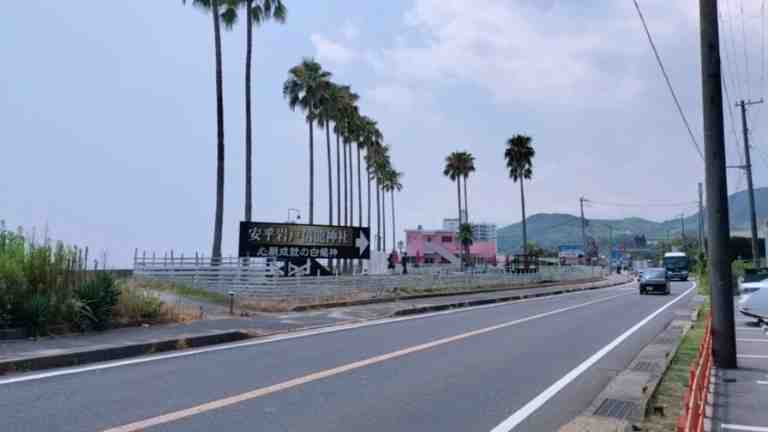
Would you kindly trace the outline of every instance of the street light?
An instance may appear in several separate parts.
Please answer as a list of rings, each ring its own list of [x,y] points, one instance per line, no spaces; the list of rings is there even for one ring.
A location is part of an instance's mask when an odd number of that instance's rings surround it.
[[[300,210],[295,208],[290,208],[289,207],[288,212],[287,222],[290,223],[296,224],[301,218]],[[292,212],[296,212],[296,218],[294,219],[293,220],[291,216]]]

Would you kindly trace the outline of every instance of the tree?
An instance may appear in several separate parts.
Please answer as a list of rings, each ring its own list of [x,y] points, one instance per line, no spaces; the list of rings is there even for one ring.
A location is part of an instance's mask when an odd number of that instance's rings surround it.
[[[330,123],[338,119],[341,100],[341,88],[335,83],[329,82],[320,95],[318,117],[318,125],[321,129],[325,129],[326,135],[327,168],[328,186],[328,203],[329,225],[333,225],[333,191],[331,153],[330,132],[331,127]],[[337,195],[337,204],[340,200],[340,196]],[[337,165],[338,163],[338,153],[337,155]]]
[[[381,235],[382,231],[381,221],[382,217],[381,212],[381,177],[389,165],[388,146],[377,143],[368,147],[366,158],[366,162],[369,168],[369,180],[375,181],[376,185],[376,203],[377,219],[376,223],[377,227],[376,246],[377,251],[381,251],[381,245],[382,239]],[[370,184],[369,191],[370,193]]]
[[[396,234],[395,211],[395,192],[401,191],[403,187],[400,181],[403,175],[402,173],[390,168],[384,175],[383,187],[384,191],[391,193],[392,238],[393,250],[396,244]]]
[[[509,176],[515,182],[519,182],[520,188],[522,219],[523,249],[523,253],[527,254],[527,234],[524,187],[523,184],[525,179],[531,179],[533,173],[532,168],[532,161],[535,155],[535,151],[531,144],[533,138],[523,135],[516,135],[507,140],[504,156],[506,160],[506,165],[509,170]]]
[[[236,4],[235,0],[190,0],[193,5],[211,13],[213,24],[215,60],[216,90],[217,147],[216,192],[216,200],[212,254],[212,258],[216,259],[222,256],[224,194],[224,180],[225,176],[224,169],[225,153],[224,130],[223,89],[222,57],[221,40],[221,23],[223,22],[226,29],[231,29],[236,22],[237,16],[235,8]],[[220,6],[225,5],[222,13]],[[185,5],[187,0],[182,0]]]
[[[245,221],[252,221],[252,104],[251,100],[252,96],[251,74],[252,70],[253,32],[253,24],[260,25],[266,21],[273,20],[282,24],[286,21],[287,10],[281,0],[241,0],[245,7],[247,20],[246,27],[246,49],[245,72],[245,114],[246,118],[245,139],[245,155],[246,159],[245,172]]]
[[[458,224],[461,225],[462,221],[462,206],[461,193],[460,180],[463,174],[462,169],[462,157],[460,152],[452,152],[446,159],[443,174],[445,176],[456,182],[457,188],[458,216]],[[462,272],[463,270],[463,258],[462,261]]]
[[[291,109],[295,110],[298,105],[306,114],[306,119],[309,129],[309,223],[314,224],[314,123],[318,119],[320,108],[320,98],[327,89],[330,83],[331,73],[323,70],[321,65],[313,59],[305,58],[301,64],[295,66],[289,70],[289,77],[283,85],[283,93]]]
[[[475,157],[470,153],[465,151],[460,153],[460,165],[461,175],[463,179],[464,183],[464,212],[465,222],[469,222],[468,205],[467,178],[476,170],[474,165]]]
[[[474,234],[472,225],[469,223],[460,223],[457,238],[464,252],[464,256],[462,261],[469,259],[470,255],[470,248],[474,242]]]

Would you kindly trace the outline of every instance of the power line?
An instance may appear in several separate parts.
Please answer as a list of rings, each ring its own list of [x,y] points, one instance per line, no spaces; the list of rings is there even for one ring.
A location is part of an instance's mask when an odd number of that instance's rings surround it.
[[[693,133],[690,125],[687,119],[676,94],[659,53],[654,42],[637,0],[633,0],[635,6],[649,42],[672,97],[696,151],[702,160],[704,159],[701,149]]]
[[[746,30],[745,26],[744,7],[743,0],[740,0],[740,12],[741,24],[743,48],[744,61],[745,65],[745,76],[747,88],[747,92],[745,96],[746,100],[750,98],[751,82],[747,45]]]

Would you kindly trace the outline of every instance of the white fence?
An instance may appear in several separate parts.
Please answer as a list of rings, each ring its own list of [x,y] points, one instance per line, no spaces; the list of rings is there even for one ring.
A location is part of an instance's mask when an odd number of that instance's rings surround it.
[[[168,281],[223,294],[233,293],[239,297],[257,300],[286,300],[311,303],[320,299],[325,301],[339,298],[354,299],[422,292],[460,290],[524,285],[544,281],[561,281],[582,280],[603,275],[601,269],[576,266],[570,267],[542,267],[538,273],[519,274],[496,271],[465,273],[436,271],[431,273],[373,275],[365,274],[326,276],[306,275],[307,266],[291,266],[291,276],[286,277],[281,267],[283,263],[271,262],[257,258],[224,258],[214,261],[210,259],[194,258],[149,259],[137,257],[134,262],[134,275],[141,278]]]

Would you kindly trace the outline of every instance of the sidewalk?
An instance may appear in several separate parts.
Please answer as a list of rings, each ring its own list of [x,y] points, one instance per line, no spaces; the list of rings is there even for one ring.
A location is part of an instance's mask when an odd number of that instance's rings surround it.
[[[43,338],[38,340],[3,341],[0,345],[0,374],[74,365],[129,357],[152,353],[235,341],[255,337],[319,327],[358,322],[400,315],[407,315],[535,297],[561,294],[565,292],[588,290],[614,286],[627,281],[626,275],[611,275],[606,281],[585,284],[524,288],[488,293],[417,299],[404,301],[301,312],[277,313],[251,313],[246,317],[223,317],[219,314],[205,314],[210,318],[189,323],[125,328],[91,334]]]
[[[715,383],[711,431],[715,432],[724,431],[741,431],[768,432],[768,335],[752,320],[748,319],[736,311],[736,335],[738,362],[739,368],[735,370],[715,370]]]

